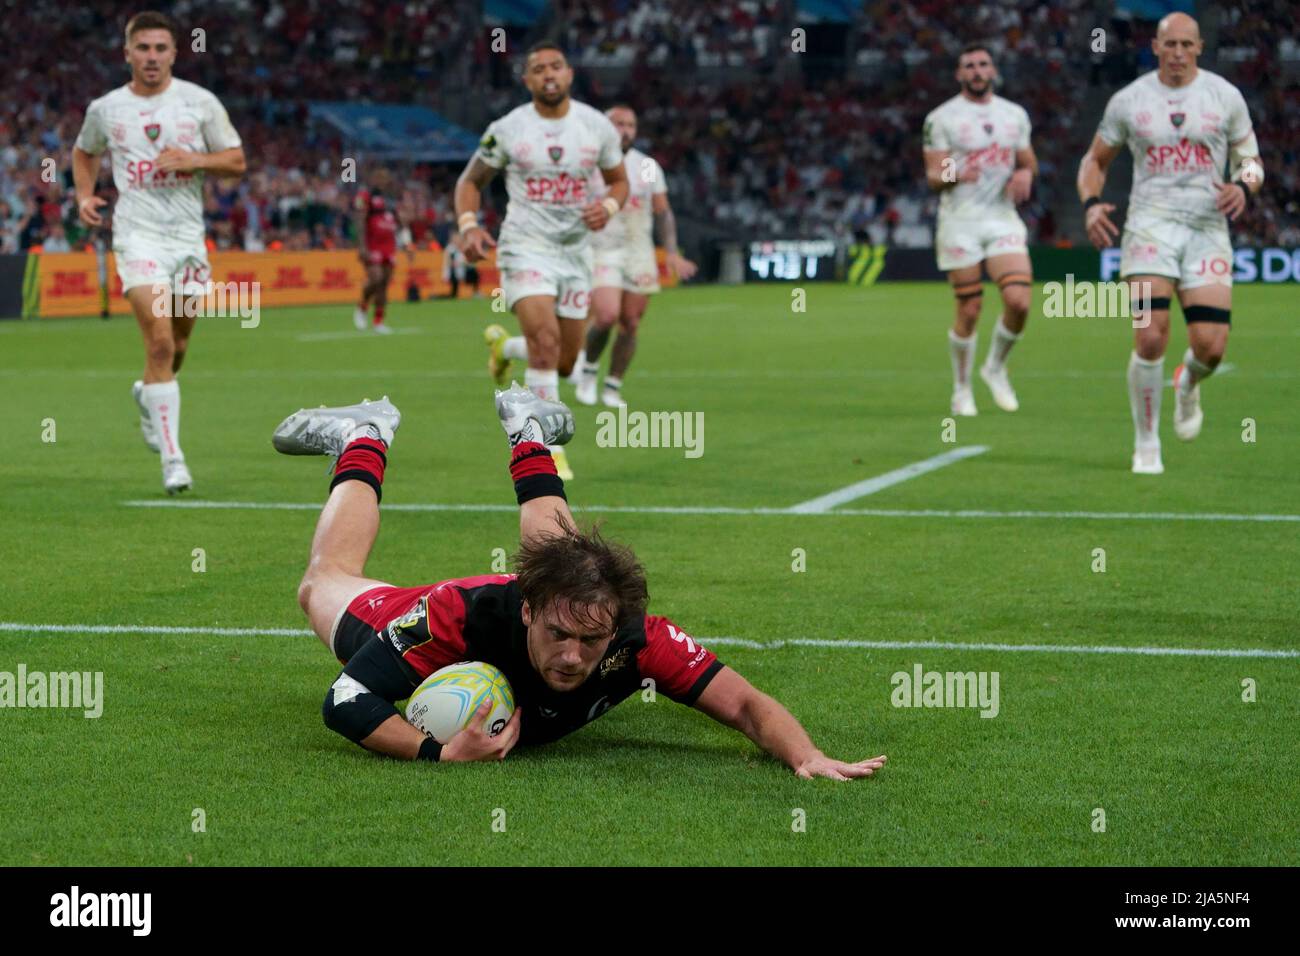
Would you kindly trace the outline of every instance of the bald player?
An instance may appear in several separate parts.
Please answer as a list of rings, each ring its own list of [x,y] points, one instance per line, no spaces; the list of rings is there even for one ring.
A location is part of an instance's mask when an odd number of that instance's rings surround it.
[[[1089,238],[1099,249],[1111,245],[1120,234],[1110,217],[1116,206],[1101,200],[1107,171],[1124,144],[1134,156],[1133,182],[1121,245],[1120,277],[1131,285],[1135,314],[1143,313],[1128,366],[1128,385],[1135,436],[1132,472],[1151,475],[1163,474],[1159,422],[1171,299],[1176,289],[1187,328],[1189,345],[1174,375],[1175,402],[1174,431],[1185,442],[1199,435],[1203,419],[1198,386],[1223,359],[1230,327],[1233,257],[1227,222],[1236,219],[1263,185],[1264,173],[1248,109],[1240,91],[1223,78],[1196,65],[1203,46],[1196,20],[1176,12],[1161,20],[1152,46],[1159,66],[1112,96],[1095,137],[1080,166],[1077,184]]]
[[[581,346],[591,292],[593,260],[590,238],[620,210],[629,193],[618,132],[602,113],[568,95],[575,75],[556,44],[543,41],[528,50],[522,78],[533,99],[490,124],[455,188],[455,206],[467,261],[477,263],[496,242],[478,223],[482,192],[497,173],[504,170],[509,204],[500,232],[497,261],[505,303],[516,315],[523,335],[511,339],[500,325],[489,326],[484,333],[489,350],[489,372],[500,385],[508,381],[511,360],[526,360],[525,385],[543,400],[558,401],[558,378],[571,372]],[[574,476],[563,448],[557,445],[551,449],[558,473],[566,481]],[[608,190],[603,197],[594,196],[588,184],[598,171]]]

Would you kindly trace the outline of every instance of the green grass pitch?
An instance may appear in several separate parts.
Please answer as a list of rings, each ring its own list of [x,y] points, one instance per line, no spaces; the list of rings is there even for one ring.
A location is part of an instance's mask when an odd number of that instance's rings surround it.
[[[788,706],[829,755],[856,759],[887,752],[885,771],[860,783],[802,782],[740,736],[673,702],[629,700],[574,736],[494,765],[424,766],[377,759],[325,730],[318,709],[338,666],[314,637],[0,630],[0,671],[103,671],[106,697],[99,720],[68,710],[0,709],[0,864],[997,864],[1297,865],[1300,688],[1295,657],[1154,656],[961,649],[717,645],[721,658]],[[908,514],[584,513],[636,549],[649,570],[652,606],[698,637],[1278,650],[1300,647],[1296,522],[910,514],[919,511],[1297,514],[1300,385],[1293,288],[1239,287],[1227,371],[1203,385],[1206,429],[1192,445],[1173,439],[1170,391],[1164,393],[1165,476],[1132,477],[1125,368],[1131,340],[1125,320],[1034,318],[1010,365],[1023,410],[1003,415],[978,382],[979,417],[957,423],[957,442],[990,450],[843,506]],[[946,451],[950,295],[942,285],[884,285],[868,289],[809,284],[806,313],[792,312],[789,286],[672,290],[652,302],[626,392],[632,408],[704,412],[704,450],[596,448],[595,410],[578,407],[569,495],[575,506],[783,508]],[[141,365],[139,337],[130,319],[0,323],[0,372],[5,382],[1,622],[28,624],[304,628],[294,597],[316,515],[309,510],[128,508],[127,500],[163,501],[157,460],[142,447],[129,388]],[[200,322],[183,375],[183,442],[201,501],[321,503],[328,483],[324,461],[275,456],[268,439],[279,418],[300,406],[390,395],[406,416],[390,456],[384,504],[511,505],[506,446],[493,414],[480,331],[494,316],[484,301],[393,306],[391,337],[350,335],[350,307],[268,310],[255,330],[225,319]],[[490,571],[494,549],[514,549],[518,522],[510,510],[387,510],[368,572],[402,585]],[[891,675],[920,663],[926,670],[999,672],[1001,713],[891,707]],[[1176,310],[1167,372],[1187,341]],[[981,327],[981,361],[997,305],[988,295]]]

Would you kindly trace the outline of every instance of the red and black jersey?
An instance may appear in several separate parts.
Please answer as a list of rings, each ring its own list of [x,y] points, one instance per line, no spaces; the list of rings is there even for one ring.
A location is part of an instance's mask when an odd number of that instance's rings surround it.
[[[576,689],[560,693],[549,688],[531,664],[527,648],[527,630],[522,619],[522,595],[513,575],[487,575],[450,580],[417,588],[376,587],[358,596],[345,611],[335,632],[335,647],[354,646],[375,635],[400,663],[408,693],[430,674],[447,665],[463,661],[482,661],[498,667],[512,684],[518,709],[522,710],[520,744],[535,744],[556,740],[602,715],[607,709],[643,689],[643,680],[653,680],[655,692],[687,705],[693,704],[723,665],[716,656],[666,618],[650,614],[618,631],[592,675]]]
[[[365,246],[372,252],[395,252],[398,221],[391,204],[380,192],[362,189],[357,195],[356,208],[365,214]]]

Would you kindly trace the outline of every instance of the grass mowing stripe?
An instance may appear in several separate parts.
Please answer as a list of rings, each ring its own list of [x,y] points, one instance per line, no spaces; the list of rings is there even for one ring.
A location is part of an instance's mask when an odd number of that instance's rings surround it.
[[[1014,644],[981,642],[883,641],[797,638],[760,641],[737,637],[696,637],[702,645],[733,646],[756,650],[776,650],[788,647],[871,649],[923,649],[1045,653],[1112,654],[1158,656],[1258,658],[1300,658],[1300,649],[1259,649],[1191,648],[1143,646]],[[237,628],[147,625],[96,625],[30,624],[18,622],[0,622],[0,632],[36,633],[157,634],[232,636],[315,636],[311,629],[275,628]]]

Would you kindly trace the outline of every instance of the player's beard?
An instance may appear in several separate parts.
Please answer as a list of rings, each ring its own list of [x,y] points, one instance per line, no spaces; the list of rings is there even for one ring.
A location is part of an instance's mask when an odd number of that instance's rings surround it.
[[[962,89],[968,94],[975,97],[981,97],[987,94],[992,88],[992,80],[978,80],[974,81],[962,81]],[[979,88],[976,88],[978,83]]]
[[[559,89],[555,92],[549,93],[543,89],[534,94],[536,99],[542,104],[550,108],[555,108],[562,104],[568,97],[569,93],[568,89]]]

